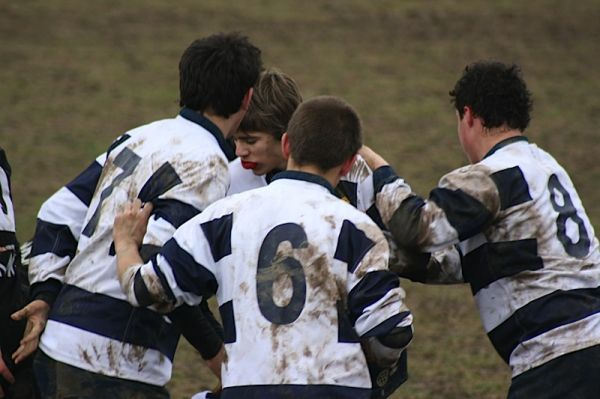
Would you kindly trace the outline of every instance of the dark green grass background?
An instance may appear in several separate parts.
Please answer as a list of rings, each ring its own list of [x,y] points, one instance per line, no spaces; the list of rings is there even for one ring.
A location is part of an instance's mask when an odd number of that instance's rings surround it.
[[[183,50],[193,39],[218,31],[241,30],[263,49],[265,65],[277,67],[295,77],[306,99],[319,94],[339,95],[354,105],[363,118],[366,143],[379,150],[420,193],[426,195],[442,174],[466,162],[456,139],[456,125],[448,94],[466,63],[479,59],[496,59],[520,64],[534,96],[535,107],[528,137],[551,152],[569,170],[595,226],[600,220],[600,148],[598,130],[600,113],[600,1],[492,1],[324,1],[157,1],[0,0],[0,146],[4,147],[14,170],[13,187],[19,237],[23,241],[32,235],[37,210],[44,199],[79,172],[119,134],[142,123],[175,115],[178,110],[178,60]],[[406,283],[407,300],[415,315],[415,339],[410,350],[410,378],[394,398],[504,398],[510,372],[495,353],[482,332],[470,292],[466,287],[429,287]],[[214,384],[197,355],[182,342],[170,388],[174,398],[189,397],[195,390]]]

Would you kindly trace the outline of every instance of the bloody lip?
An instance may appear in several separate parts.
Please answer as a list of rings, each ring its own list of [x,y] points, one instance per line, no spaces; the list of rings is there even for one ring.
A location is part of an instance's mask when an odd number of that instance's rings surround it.
[[[257,163],[255,162],[241,161],[242,167],[245,169],[254,169],[257,167]]]

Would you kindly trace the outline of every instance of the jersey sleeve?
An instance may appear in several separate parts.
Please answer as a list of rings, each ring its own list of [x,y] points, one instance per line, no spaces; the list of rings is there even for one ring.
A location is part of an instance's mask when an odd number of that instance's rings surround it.
[[[374,184],[377,191],[376,202],[384,221],[397,244],[401,247],[416,248],[422,251],[431,252],[444,249],[485,230],[500,212],[500,195],[488,168],[484,165],[476,164],[458,169],[442,177],[437,187],[432,190],[428,199],[423,199],[412,191],[409,185],[388,167],[381,168]]]
[[[447,248],[430,253],[410,248],[402,248],[398,247],[389,232],[385,232],[390,246],[390,254],[389,269],[401,277],[416,282],[431,284],[456,284],[465,282],[463,277],[460,250],[455,245],[447,246]]]
[[[128,298],[129,302],[135,306],[146,306],[156,303],[158,311],[167,312],[184,303],[193,306],[199,304],[204,296],[209,297],[216,293],[218,287],[217,278],[217,262],[231,249],[226,244],[230,241],[232,214],[210,217],[207,213],[198,215],[181,226],[155,257],[145,264],[131,268],[121,281],[122,288]]]
[[[59,190],[43,203],[38,215],[30,256],[29,267],[29,276],[31,284],[32,297],[36,300],[40,298],[51,302],[57,293],[64,278],[65,270],[75,254],[78,242],[83,226],[83,222],[102,171],[102,167],[106,159],[106,153],[101,155],[73,180]]]
[[[384,340],[391,335],[403,337],[393,345],[391,349],[396,361],[400,356],[402,351],[409,343],[412,338],[412,314],[404,302],[405,292],[400,286],[399,278],[393,273],[388,270],[389,249],[385,238],[379,229],[372,223],[365,223],[355,224],[348,220],[344,220],[338,241],[335,258],[341,260],[347,264],[347,305],[350,321],[353,325],[356,332],[363,340],[373,338]]]

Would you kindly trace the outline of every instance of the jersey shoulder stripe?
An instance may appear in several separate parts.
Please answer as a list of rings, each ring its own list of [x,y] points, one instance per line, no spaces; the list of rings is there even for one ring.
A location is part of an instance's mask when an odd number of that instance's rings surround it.
[[[154,208],[153,213],[154,217],[163,219],[176,228],[178,228],[190,219],[201,212],[193,206],[180,200],[172,199],[157,199],[153,201]]]
[[[200,226],[208,242],[214,262],[217,262],[226,256],[231,254],[232,251],[231,246],[231,235],[233,223],[233,213],[229,213],[221,217],[204,222]]]
[[[81,173],[74,179],[66,185],[66,188],[72,192],[81,202],[87,206],[89,206],[102,171],[102,167],[98,162],[94,161]]]
[[[529,186],[520,167],[517,166],[493,172],[490,176],[497,186],[500,198],[500,209],[505,210],[509,208],[532,200],[532,198],[529,192]]]
[[[61,257],[68,256],[72,258],[75,254],[77,245],[77,240],[73,235],[69,227],[65,225],[56,224],[39,219],[38,218],[36,226],[35,240],[33,240],[30,257],[34,257],[46,253],[51,253]]]
[[[359,229],[350,221],[346,219],[344,220],[339,234],[337,246],[333,258],[347,263],[349,272],[353,274],[365,255],[375,244],[363,231]]]
[[[140,190],[138,197],[142,202],[151,202],[172,188],[182,183],[181,179],[173,167],[169,162],[165,162],[148,178]]]
[[[186,292],[191,292],[197,295],[212,295],[217,291],[218,284],[214,274],[204,266],[196,262],[192,255],[180,246],[176,239],[172,238],[166,243],[160,254],[167,260],[169,268],[173,273],[178,288]],[[163,283],[163,288],[169,291],[169,285],[165,280]],[[156,272],[159,267],[155,267]]]
[[[453,190],[447,188],[437,187],[432,190],[430,194],[430,198],[437,206],[443,210],[449,222],[458,233],[459,239],[463,240],[480,232],[484,227],[490,223],[494,215],[478,200],[460,189]]]

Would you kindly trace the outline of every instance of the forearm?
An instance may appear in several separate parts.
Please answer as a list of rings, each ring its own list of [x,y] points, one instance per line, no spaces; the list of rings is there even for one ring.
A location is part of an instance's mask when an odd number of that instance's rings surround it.
[[[115,242],[115,248],[117,259],[117,274],[122,286],[131,278],[132,270],[130,270],[133,266],[144,264],[137,244],[136,242],[127,240],[123,241]]]
[[[389,164],[385,159],[370,148],[370,147],[364,145],[359,149],[359,154],[365,161],[371,170],[375,170],[383,166],[388,166]]]

